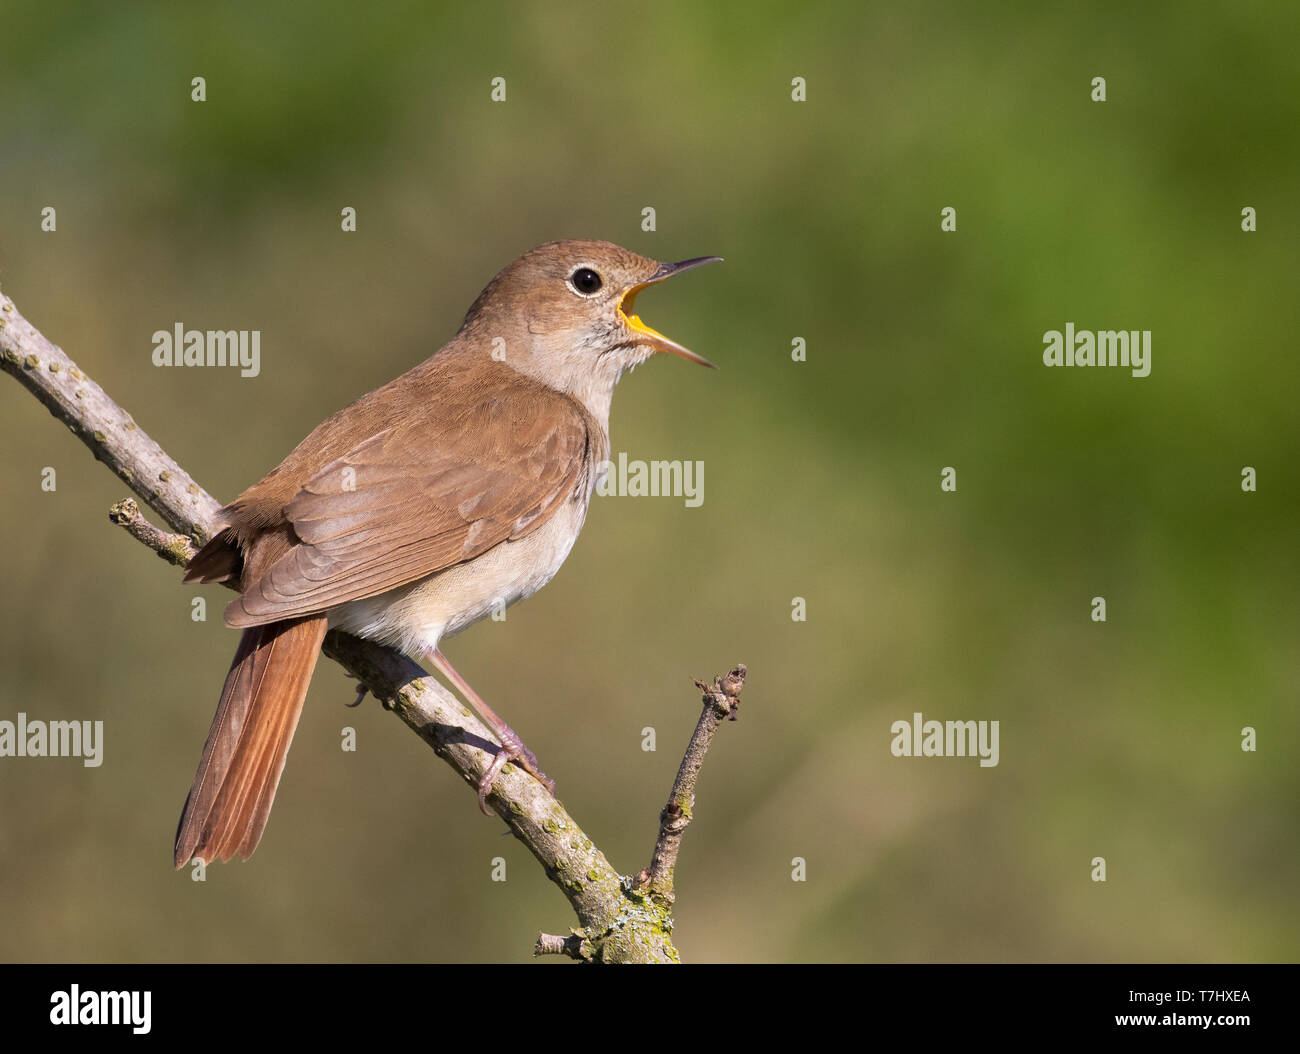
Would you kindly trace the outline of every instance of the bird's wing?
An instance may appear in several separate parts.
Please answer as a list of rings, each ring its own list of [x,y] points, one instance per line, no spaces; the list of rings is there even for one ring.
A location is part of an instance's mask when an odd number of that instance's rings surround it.
[[[439,405],[437,420],[402,421],[361,442],[311,476],[282,511],[297,540],[229,605],[224,616],[228,626],[247,627],[318,612],[345,602],[379,594],[473,558],[505,540],[520,538],[541,526],[585,481],[592,449],[591,420],[573,399],[549,389],[480,391],[457,408]]]

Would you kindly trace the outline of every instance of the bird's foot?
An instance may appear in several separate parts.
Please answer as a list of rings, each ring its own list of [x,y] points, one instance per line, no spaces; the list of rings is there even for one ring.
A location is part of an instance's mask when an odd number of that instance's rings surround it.
[[[505,765],[512,761],[531,775],[554,796],[556,783],[542,771],[535,755],[511,729],[507,726],[501,736],[502,742],[489,768],[478,783],[478,802],[480,810],[486,815],[493,815],[487,803],[487,798],[496,777]]]
[[[481,698],[435,646],[425,653],[435,667],[441,672],[458,688],[462,695],[496,733],[501,743],[489,768],[478,783],[478,802],[480,810],[486,815],[493,815],[486,802],[493,782],[504,766],[512,760],[536,779],[554,796],[555,783],[541,771],[537,758],[502,718]]]
[[[357,694],[353,702],[344,704],[347,708],[354,708],[360,705],[370,690],[364,682],[361,682],[359,677],[351,672],[344,670],[343,675],[347,678],[358,682],[356,690]]]

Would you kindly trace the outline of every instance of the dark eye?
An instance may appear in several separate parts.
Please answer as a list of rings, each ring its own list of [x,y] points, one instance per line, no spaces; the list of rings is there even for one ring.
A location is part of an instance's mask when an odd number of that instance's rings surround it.
[[[576,292],[585,296],[593,295],[601,289],[603,283],[600,275],[590,268],[583,267],[576,270],[570,277],[570,283]]]

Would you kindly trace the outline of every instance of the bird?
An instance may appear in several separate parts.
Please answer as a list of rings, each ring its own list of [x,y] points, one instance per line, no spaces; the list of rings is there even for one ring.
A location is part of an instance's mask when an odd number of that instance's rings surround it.
[[[483,812],[494,778],[513,761],[554,793],[554,785],[521,739],[471,687],[441,652],[441,642],[505,606],[531,596],[555,575],[573,546],[609,457],[609,413],[614,387],[625,373],[660,352],[713,368],[713,363],[646,325],[635,312],[636,296],[646,288],[720,257],[662,263],[603,240],[551,241],[522,254],[494,276],[471,305],[456,335],[429,358],[322,421],[279,465],[221,509],[212,536],[188,565],[185,582],[231,584],[240,594],[224,609],[224,623],[242,632],[176,833],[173,865],[250,857],[262,838],[325,634],[332,627],[396,648],[440,671],[492,728],[501,743],[477,788]]]

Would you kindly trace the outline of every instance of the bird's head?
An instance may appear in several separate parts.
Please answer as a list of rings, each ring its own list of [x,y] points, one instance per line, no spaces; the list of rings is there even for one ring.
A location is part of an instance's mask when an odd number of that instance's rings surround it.
[[[538,381],[581,398],[594,413],[603,408],[606,415],[613,388],[623,373],[657,353],[668,353],[712,368],[711,362],[648,326],[635,312],[635,300],[644,289],[682,272],[721,258],[703,257],[665,264],[600,240],[569,240],[547,243],[520,256],[496,276],[471,307],[461,333],[472,333],[475,345]]]

